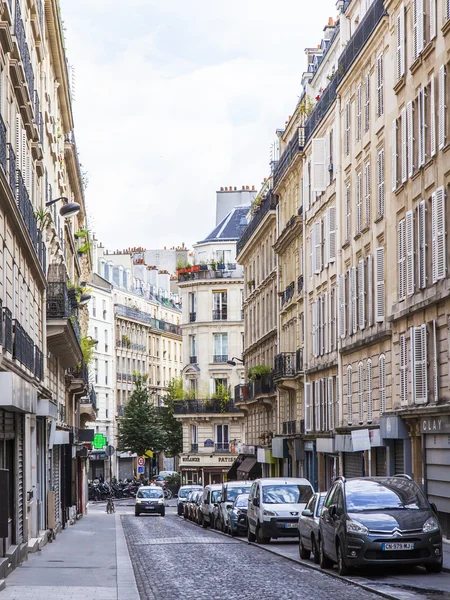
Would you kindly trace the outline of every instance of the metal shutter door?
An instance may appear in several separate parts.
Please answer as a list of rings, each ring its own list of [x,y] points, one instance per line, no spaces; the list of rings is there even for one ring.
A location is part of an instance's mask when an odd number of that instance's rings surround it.
[[[24,543],[24,419],[22,415],[17,415],[16,418],[17,460],[17,543]]]
[[[363,477],[363,452],[344,452],[344,477]]]
[[[376,467],[376,476],[387,476],[386,461],[386,447],[375,447]]]
[[[394,440],[394,462],[395,474],[401,474],[405,472],[404,459],[404,442],[402,439]]]
[[[61,521],[60,516],[60,445],[53,445],[53,471],[52,475],[53,481],[53,490],[55,493],[55,523],[57,524]]]

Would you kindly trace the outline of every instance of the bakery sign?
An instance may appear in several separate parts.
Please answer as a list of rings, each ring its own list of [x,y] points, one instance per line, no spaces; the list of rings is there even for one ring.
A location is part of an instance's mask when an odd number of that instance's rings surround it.
[[[205,453],[205,455],[197,454],[196,455],[182,454],[180,457],[180,461],[179,466],[181,467],[185,466],[186,467],[198,466],[199,467],[222,466],[231,465],[234,461],[237,455],[230,455],[226,456],[222,455],[208,454]]]

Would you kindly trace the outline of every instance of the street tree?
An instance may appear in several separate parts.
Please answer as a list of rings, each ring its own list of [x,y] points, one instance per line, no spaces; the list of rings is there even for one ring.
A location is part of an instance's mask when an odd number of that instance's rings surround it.
[[[181,377],[171,379],[168,385],[168,392],[164,399],[164,406],[160,407],[160,415],[161,425],[165,438],[165,451],[169,453],[173,456],[180,454],[183,446],[182,433],[182,424],[174,418],[174,402],[187,398],[183,389],[183,383]]]

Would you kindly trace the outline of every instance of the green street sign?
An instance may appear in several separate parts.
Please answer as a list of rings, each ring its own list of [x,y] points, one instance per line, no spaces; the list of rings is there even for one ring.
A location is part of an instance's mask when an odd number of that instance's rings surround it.
[[[108,441],[104,434],[99,433],[95,433],[93,441],[92,444],[95,449],[103,449],[108,443]]]

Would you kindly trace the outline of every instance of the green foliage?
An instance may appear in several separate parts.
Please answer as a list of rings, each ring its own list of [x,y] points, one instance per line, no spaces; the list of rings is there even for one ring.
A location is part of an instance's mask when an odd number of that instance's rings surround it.
[[[230,393],[228,387],[222,384],[219,384],[216,389],[216,392],[212,396],[212,400],[219,400],[221,409],[221,412],[226,412],[226,408],[231,398]]]
[[[182,378],[178,377],[171,380],[168,385],[168,392],[164,400],[164,406],[159,409],[161,424],[165,439],[165,445],[164,450],[171,453],[174,456],[182,452],[182,426],[181,422],[177,421],[174,416],[174,402],[187,399],[184,391]]]
[[[52,219],[49,210],[40,209],[35,211],[35,215],[39,225],[39,227],[43,232],[46,228],[50,223]]]
[[[128,345],[131,344],[131,340],[130,339],[127,335],[123,334],[121,338],[123,343],[128,344]]]
[[[89,230],[87,229],[79,229],[74,235],[77,239],[84,238],[84,239],[89,237]]]
[[[305,117],[309,117],[312,112],[314,108],[315,104],[314,100],[309,96],[306,96],[299,106],[299,114]]]
[[[167,476],[165,479],[167,485],[172,486],[177,486],[181,485],[181,479],[179,474],[178,473]]]
[[[269,365],[257,365],[248,369],[248,376],[251,381],[254,381],[258,379],[262,379],[267,378],[270,374],[272,370]]]
[[[145,384],[144,378],[135,372],[134,376],[135,388],[128,403],[124,408],[124,415],[120,422],[118,441],[118,449],[121,451],[127,451],[136,452],[140,457],[148,450],[159,452],[166,449],[166,436],[157,410],[152,404],[149,399],[148,390]]]
[[[92,362],[94,353],[94,348],[96,341],[89,337],[83,336],[80,341],[80,345],[82,352],[86,365],[88,365]]]
[[[87,254],[89,251],[90,253],[91,247],[90,242],[87,240],[86,239],[85,243],[78,247],[78,253],[82,255],[83,254]]]

